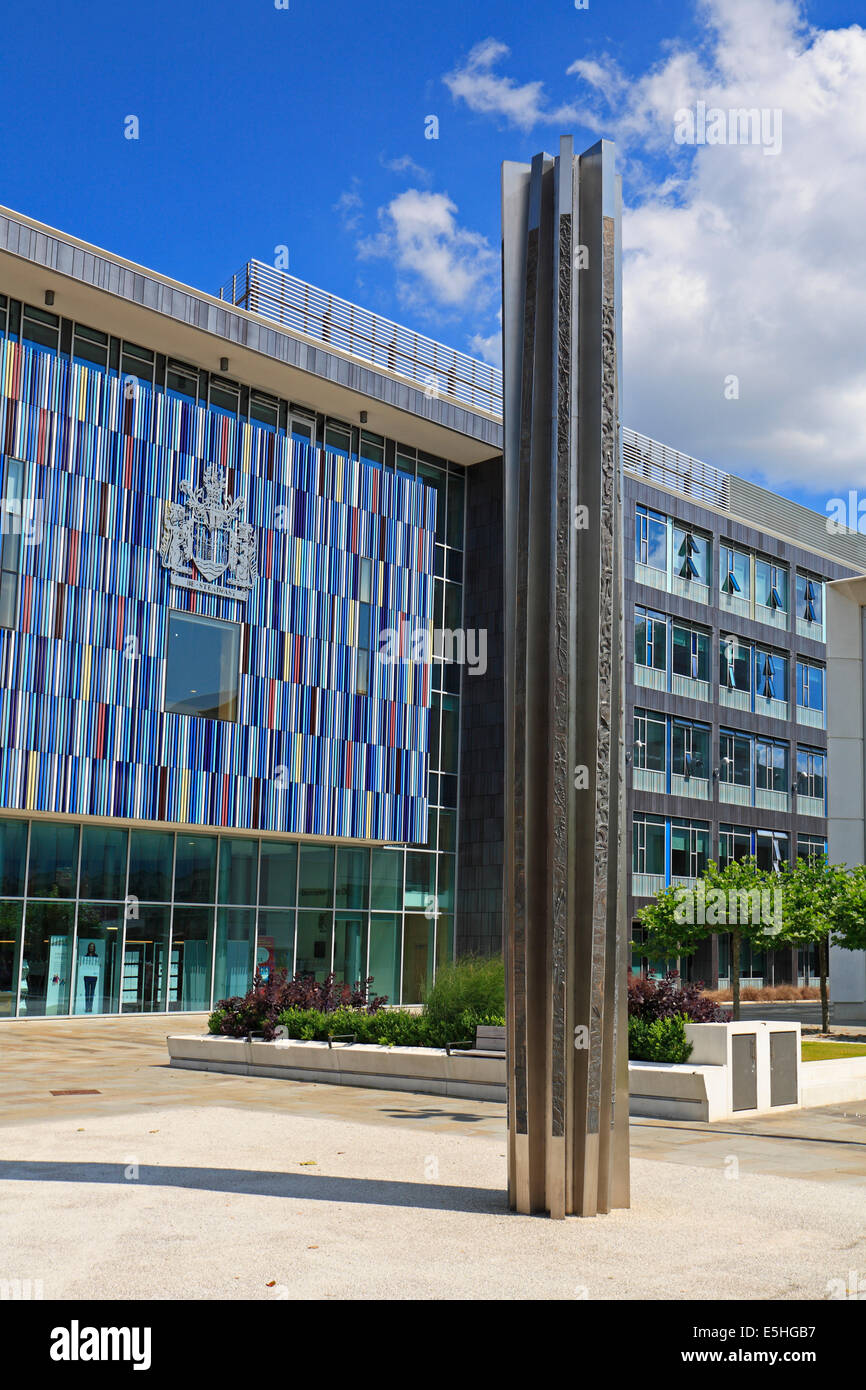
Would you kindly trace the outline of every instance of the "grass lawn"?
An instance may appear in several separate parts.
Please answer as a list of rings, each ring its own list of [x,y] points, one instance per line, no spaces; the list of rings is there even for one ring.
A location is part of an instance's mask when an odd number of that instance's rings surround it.
[[[866,1056],[866,1044],[851,1044],[808,1040],[801,1043],[801,1060],[807,1062],[852,1057]]]

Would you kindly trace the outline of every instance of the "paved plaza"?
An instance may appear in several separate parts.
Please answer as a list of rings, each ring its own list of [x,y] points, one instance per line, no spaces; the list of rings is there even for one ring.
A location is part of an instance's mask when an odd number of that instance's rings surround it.
[[[825,1299],[856,1274],[866,1283],[866,1103],[713,1126],[642,1120],[632,1122],[633,1208],[593,1220],[514,1216],[506,1210],[505,1107],[493,1103],[174,1070],[167,1067],[165,1033],[204,1030],[203,1014],[178,1018],[36,1020],[2,1025],[0,1038],[0,1279],[41,1279],[45,1298],[285,1300],[297,1298],[508,1299],[732,1298]]]

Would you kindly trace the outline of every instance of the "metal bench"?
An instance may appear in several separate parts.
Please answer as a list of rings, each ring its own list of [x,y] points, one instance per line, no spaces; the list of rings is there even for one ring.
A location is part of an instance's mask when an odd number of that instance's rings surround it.
[[[505,1037],[506,1033],[505,1026],[485,1025],[477,1025],[475,1040],[462,1040],[446,1043],[446,1055],[452,1055],[452,1049],[460,1051],[462,1055],[491,1058],[498,1058],[505,1055],[506,1045]]]

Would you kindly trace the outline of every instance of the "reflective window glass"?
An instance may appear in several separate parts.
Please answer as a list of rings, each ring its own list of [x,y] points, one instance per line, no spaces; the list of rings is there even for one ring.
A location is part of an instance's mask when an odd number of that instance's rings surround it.
[[[167,902],[171,900],[173,873],[174,836],[171,832],[132,830],[130,836],[129,895],[144,901]]]
[[[258,841],[250,838],[221,837],[219,851],[219,902],[255,906],[257,899],[258,855]]]
[[[27,821],[9,820],[0,817],[0,896],[5,897],[23,896],[27,853]]]
[[[119,1007],[124,918],[124,909],[122,903],[111,904],[81,901],[78,908],[76,954],[71,1013],[76,1014],[99,1014],[117,1012]]]
[[[77,885],[79,830],[78,826],[39,821],[34,821],[31,827],[28,890],[29,896],[48,898],[75,898]]]
[[[231,907],[220,907],[217,913],[217,931],[214,964],[214,978],[213,995],[214,1001],[244,995],[251,986],[253,974],[253,960],[256,926],[256,914],[253,908]]]
[[[333,905],[334,879],[334,848],[302,845],[300,851],[298,894],[298,905],[310,907],[329,907]]]
[[[183,903],[213,903],[215,894],[216,875],[217,837],[193,835],[179,833],[177,837],[175,871],[175,901]]]
[[[322,981],[331,971],[332,925],[332,913],[328,911],[299,910],[297,914],[297,932],[296,973],[313,976]]]
[[[28,1017],[68,1014],[71,982],[71,953],[74,918],[74,903],[29,901],[26,908],[21,985],[21,1014]]]
[[[128,833],[124,830],[98,826],[84,826],[82,833],[80,884],[80,896],[85,899],[89,898],[120,901],[124,899],[126,888],[126,868]]]
[[[210,1007],[210,987],[214,918],[213,910],[205,907],[175,907],[173,913],[169,986],[169,1008],[184,1011],[200,1011]]]
[[[295,911],[291,910],[259,910],[255,966],[266,981],[275,971],[285,971],[288,979],[293,977],[294,963]]]
[[[259,900],[260,905],[271,907],[294,906],[296,898],[297,852],[297,845],[277,841],[263,840],[261,844],[261,858]]]
[[[121,985],[121,1012],[164,1012],[166,1008],[166,996],[168,981],[168,950],[171,916],[170,906],[139,903],[129,903],[126,910],[126,938]]]

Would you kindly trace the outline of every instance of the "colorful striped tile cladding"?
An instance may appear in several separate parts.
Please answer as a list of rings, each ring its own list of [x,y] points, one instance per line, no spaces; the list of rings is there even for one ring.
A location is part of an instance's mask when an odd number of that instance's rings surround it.
[[[23,545],[16,626],[0,629],[0,805],[12,809],[410,842],[426,840],[430,670],[409,645],[400,662],[372,661],[369,696],[357,694],[360,560],[373,561],[372,632],[431,626],[435,493],[420,481],[328,453],[141,386],[130,400],[118,378],[0,339],[0,468],[12,457],[27,461],[25,493],[41,510],[41,536]],[[182,502],[181,480],[198,487],[210,462],[225,470],[229,493],[246,501],[246,517],[255,527],[259,578],[245,602],[173,587],[159,553],[166,502]],[[169,714],[162,709],[170,608],[240,623],[239,717],[236,723]]]

